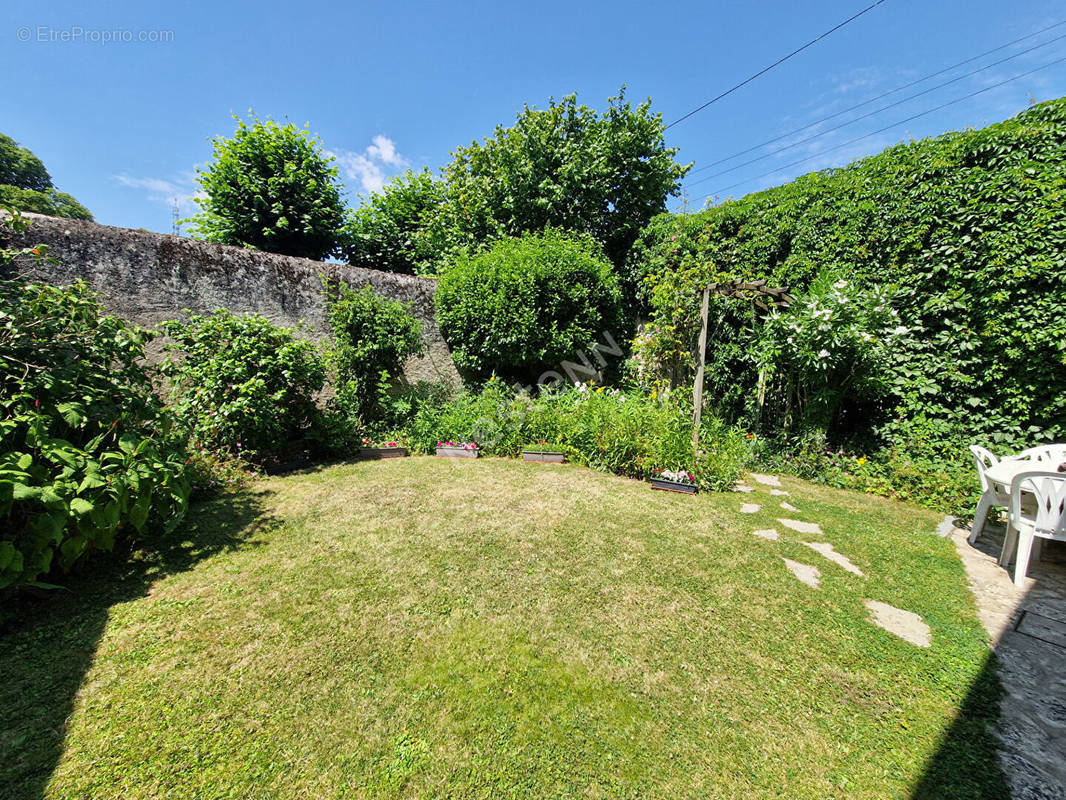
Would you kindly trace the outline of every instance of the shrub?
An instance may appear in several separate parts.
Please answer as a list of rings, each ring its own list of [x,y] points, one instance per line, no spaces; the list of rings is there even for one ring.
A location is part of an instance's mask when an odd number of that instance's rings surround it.
[[[195,237],[225,244],[251,247],[285,255],[321,259],[336,252],[340,231],[346,219],[337,170],[317,139],[291,123],[282,126],[271,120],[262,121],[253,116],[251,125],[236,117],[238,126],[232,139],[218,138],[214,139],[214,161],[197,172],[202,193],[195,198],[202,211],[191,219],[191,231]]]
[[[328,306],[328,317],[334,340],[331,359],[336,370],[335,401],[337,408],[354,426],[393,425],[397,420],[391,419],[393,383],[400,376],[404,360],[422,350],[422,327],[405,304],[380,296],[367,285],[357,291],[344,283],[338,282],[327,287],[332,297]]]
[[[0,287],[0,587],[33,583],[51,570],[68,569],[92,550],[111,550],[117,540],[175,526],[185,512],[189,488],[184,472],[185,459],[184,436],[153,392],[150,372],[143,364],[147,334],[106,313],[83,282],[67,288],[7,280]]]
[[[460,371],[478,382],[494,374],[513,382],[534,383],[545,371],[558,369],[562,361],[575,358],[577,351],[587,351],[605,333],[622,340],[623,322],[621,295],[611,267],[590,239],[571,237],[556,231],[500,240],[488,251],[460,259],[444,271],[436,295],[437,317]]]
[[[224,309],[209,315],[190,315],[187,321],[169,321],[159,327],[174,340],[167,347],[169,356],[162,370],[170,379],[175,409],[192,426],[197,440],[209,448],[248,458],[263,458],[277,453],[290,441],[305,434],[318,417],[313,396],[321,390],[326,376],[322,358],[313,343],[298,339],[293,329],[277,327],[260,315],[237,316]]]
[[[701,452],[697,457],[692,448],[691,410],[674,401],[643,393],[585,385],[543,391],[535,398],[523,392],[515,392],[500,381],[491,379],[479,393],[464,393],[444,403],[424,406],[411,422],[406,436],[414,449],[429,453],[438,440],[477,441],[483,454],[516,457],[528,442],[550,441],[567,451],[572,461],[597,469],[642,479],[648,477],[654,469],[686,470],[695,473],[699,486],[718,490],[734,485],[747,459],[747,449],[743,435],[718,420],[707,418],[701,430]]]

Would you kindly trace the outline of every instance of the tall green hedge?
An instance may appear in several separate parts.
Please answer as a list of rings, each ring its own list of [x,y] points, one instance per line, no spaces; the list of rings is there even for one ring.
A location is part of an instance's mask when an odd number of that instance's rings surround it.
[[[801,294],[821,275],[831,274],[862,284],[892,286],[895,306],[908,333],[893,342],[891,391],[872,407],[855,398],[862,415],[851,425],[878,431],[887,444],[949,448],[966,441],[985,440],[1004,450],[1041,440],[1066,438],[1066,98],[1037,105],[1007,121],[984,128],[901,144],[844,168],[809,174],[782,186],[727,202],[694,215],[660,215],[643,233],[628,258],[626,279],[640,285],[653,314],[678,316],[678,302],[694,317],[698,285],[722,277],[763,278]],[[759,327],[752,308],[720,305],[713,330],[707,393],[730,415],[749,414],[758,376],[748,352]]]

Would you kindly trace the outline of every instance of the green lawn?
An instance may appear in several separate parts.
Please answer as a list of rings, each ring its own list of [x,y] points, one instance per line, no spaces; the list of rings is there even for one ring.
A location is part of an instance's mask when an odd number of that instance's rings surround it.
[[[1005,797],[984,720],[994,712],[998,687],[953,544],[932,535],[939,517],[909,505],[784,479],[799,512],[782,512],[764,486],[752,494],[686,496],[650,491],[646,484],[579,468],[508,461],[412,458],[358,463],[263,481],[241,495],[200,505],[158,552],[71,582],[71,592],[8,609],[0,652],[0,798],[334,798],[363,797],[812,798]],[[932,648],[917,648],[869,624],[864,597],[920,613],[932,629]],[[778,515],[821,523],[824,537],[803,536],[777,525],[782,541],[766,541],[750,531],[774,526]],[[799,543],[827,539],[867,574],[855,577]],[[823,572],[820,590],[801,585],[785,568],[782,556],[815,565]],[[764,504],[757,515],[738,514],[742,501]]]

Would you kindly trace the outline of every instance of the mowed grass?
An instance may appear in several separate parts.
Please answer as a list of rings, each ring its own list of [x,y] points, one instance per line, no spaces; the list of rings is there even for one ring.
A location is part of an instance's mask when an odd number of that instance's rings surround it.
[[[261,482],[246,494],[198,506],[156,556],[75,584],[63,597],[23,607],[0,642],[0,796],[15,798],[540,798],[872,798],[1005,796],[985,722],[995,713],[997,687],[963,571],[950,542],[933,536],[937,516],[909,505],[784,479],[799,512],[783,512],[764,486],[752,494],[686,496],[650,491],[648,485],[567,465],[535,465],[497,459],[459,460],[413,458],[349,464]],[[868,623],[864,597],[920,613],[932,629],[932,648],[917,648]],[[824,538],[862,569],[866,577],[853,576],[800,544]],[[823,574],[820,590],[801,585],[786,569],[781,556],[815,565]],[[798,535],[775,522],[781,516],[821,523],[825,536]],[[757,538],[750,531],[772,526],[782,534],[779,543]],[[764,505],[757,515],[738,514],[742,501]]]

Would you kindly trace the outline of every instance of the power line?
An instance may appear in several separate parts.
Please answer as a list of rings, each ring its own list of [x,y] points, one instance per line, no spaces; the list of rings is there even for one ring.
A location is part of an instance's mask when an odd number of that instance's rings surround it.
[[[1066,56],[1046,64],[945,103],[861,136],[826,149],[812,155],[778,167],[756,176],[742,180],[705,195],[705,197],[710,197],[744,184],[773,174],[866,139],[877,134],[935,112],[1034,73],[1066,61]]]
[[[877,0],[877,1],[783,57],[739,83],[667,125],[664,129],[668,129],[692,116],[725,97],[793,57],[874,8],[882,4],[886,0]]]
[[[688,184],[689,187],[693,186],[739,169],[827,135],[850,125],[917,98],[1009,61],[1066,38],[1066,33],[1047,41],[934,86],[854,118],[836,126],[817,133],[738,164],[711,174]]]
[[[948,72],[984,57],[1063,25],[1066,21],[1061,21],[991,49],[913,81],[906,83],[816,121],[798,128],[692,170],[689,174],[700,172],[796,134],[877,101],[883,98]]]

